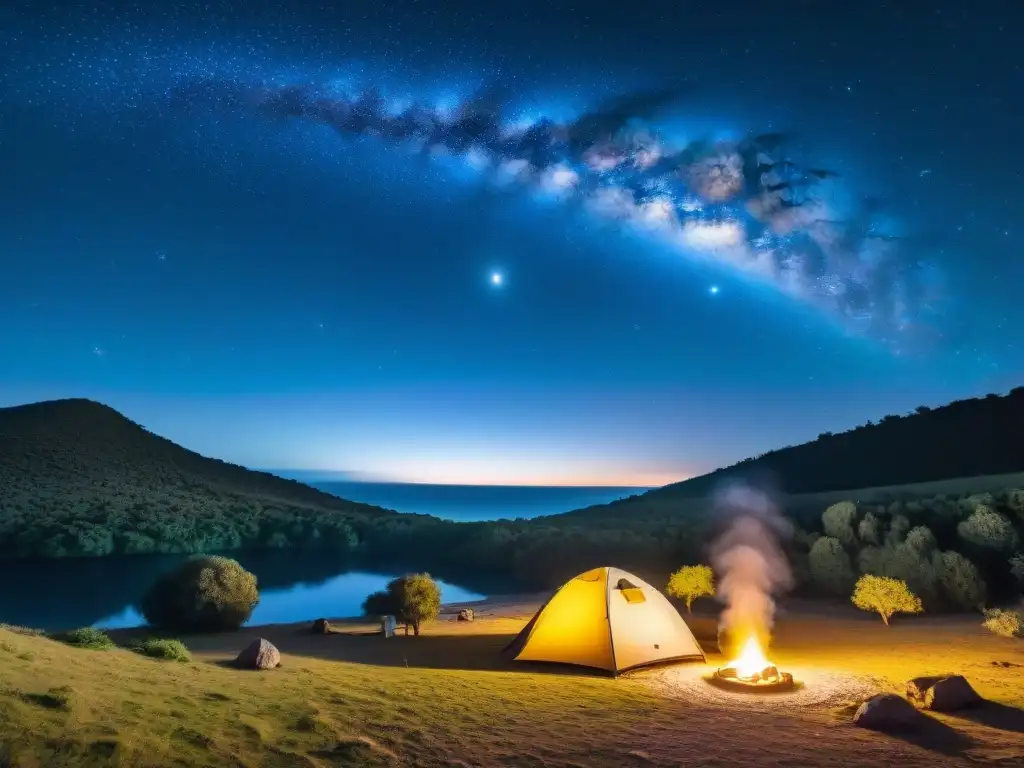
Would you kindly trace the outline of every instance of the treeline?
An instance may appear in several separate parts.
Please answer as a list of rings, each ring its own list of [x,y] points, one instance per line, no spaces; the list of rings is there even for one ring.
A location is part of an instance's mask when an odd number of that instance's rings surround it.
[[[712,473],[653,491],[651,498],[690,498],[707,496],[729,477],[770,481],[788,495],[880,487],[961,478],[1024,472],[1024,387],[1017,387],[1004,396],[990,394],[982,398],[955,401],[939,408],[918,407],[911,415],[890,415],[842,433],[823,433],[810,443],[774,450]]]

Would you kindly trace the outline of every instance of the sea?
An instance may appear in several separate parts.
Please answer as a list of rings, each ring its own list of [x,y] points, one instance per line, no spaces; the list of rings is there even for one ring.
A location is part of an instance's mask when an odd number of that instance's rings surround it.
[[[111,629],[139,626],[145,622],[136,606],[149,585],[163,573],[179,564],[185,557],[172,555],[136,556],[0,562],[0,583],[19,587],[0,590],[0,622],[52,631],[88,626]],[[349,563],[335,555],[282,551],[230,553],[257,577],[261,597],[249,625],[299,622],[359,615],[363,599],[406,570],[401,564]],[[460,522],[539,517],[609,502],[645,491],[641,488],[503,486],[472,486],[344,482],[295,477],[326,492],[352,500],[410,513],[422,513]],[[440,581],[443,603],[465,602],[518,591],[515,584],[456,583]]]

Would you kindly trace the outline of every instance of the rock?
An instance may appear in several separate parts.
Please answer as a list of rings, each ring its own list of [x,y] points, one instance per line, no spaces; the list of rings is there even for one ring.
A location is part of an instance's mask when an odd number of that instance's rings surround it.
[[[854,716],[854,724],[869,729],[883,731],[897,731],[914,729],[921,721],[922,716],[910,702],[896,694],[878,694],[868,699],[860,705]]]
[[[907,683],[907,696],[915,705],[924,709],[947,712],[975,706],[982,702],[981,696],[975,691],[964,677],[959,675],[915,678]]]
[[[474,621],[475,615],[474,610],[470,608],[461,609],[458,613],[457,621],[463,621],[470,622]]]
[[[271,669],[280,665],[281,657],[277,648],[267,640],[261,638],[255,640],[240,653],[236,659],[236,665],[242,668],[260,670]]]
[[[331,627],[329,623],[326,619],[321,618],[314,621],[311,628],[312,634],[331,634]]]

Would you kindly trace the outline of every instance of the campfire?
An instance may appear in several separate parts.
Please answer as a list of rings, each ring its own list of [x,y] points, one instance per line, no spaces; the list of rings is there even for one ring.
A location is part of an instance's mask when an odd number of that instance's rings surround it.
[[[756,635],[751,635],[744,645],[738,657],[715,671],[712,681],[730,687],[753,690],[791,690],[795,685],[792,675],[781,670],[765,656]]]

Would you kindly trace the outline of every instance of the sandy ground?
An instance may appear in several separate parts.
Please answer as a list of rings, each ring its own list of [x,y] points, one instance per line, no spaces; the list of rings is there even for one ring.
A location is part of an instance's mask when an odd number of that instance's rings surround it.
[[[640,670],[603,682],[654,700],[646,729],[622,734],[624,755],[637,765],[723,766],[734,765],[785,767],[882,765],[933,766],[981,763],[1024,766],[1024,642],[996,637],[982,628],[978,616],[899,618],[888,628],[877,618],[848,607],[791,604],[779,617],[770,654],[782,669],[792,672],[804,687],[791,693],[749,694],[721,691],[703,680],[723,660],[715,651],[716,616],[696,613],[687,620],[708,654],[708,664],[680,664]],[[510,662],[499,653],[541,604],[543,595],[475,602],[476,622],[456,622],[452,605],[418,638],[383,640],[368,624],[342,619],[333,621],[335,634],[325,637],[308,634],[308,625],[278,625],[243,629],[243,633],[192,638],[188,643],[199,658],[229,660],[249,637],[263,636],[281,648],[283,655],[391,667],[492,671],[565,676],[565,706],[573,706],[573,682],[584,670]],[[980,709],[954,715],[935,715],[917,734],[894,736],[866,731],[850,724],[857,703],[876,691],[902,692],[906,681],[918,675],[962,673],[990,703]]]

